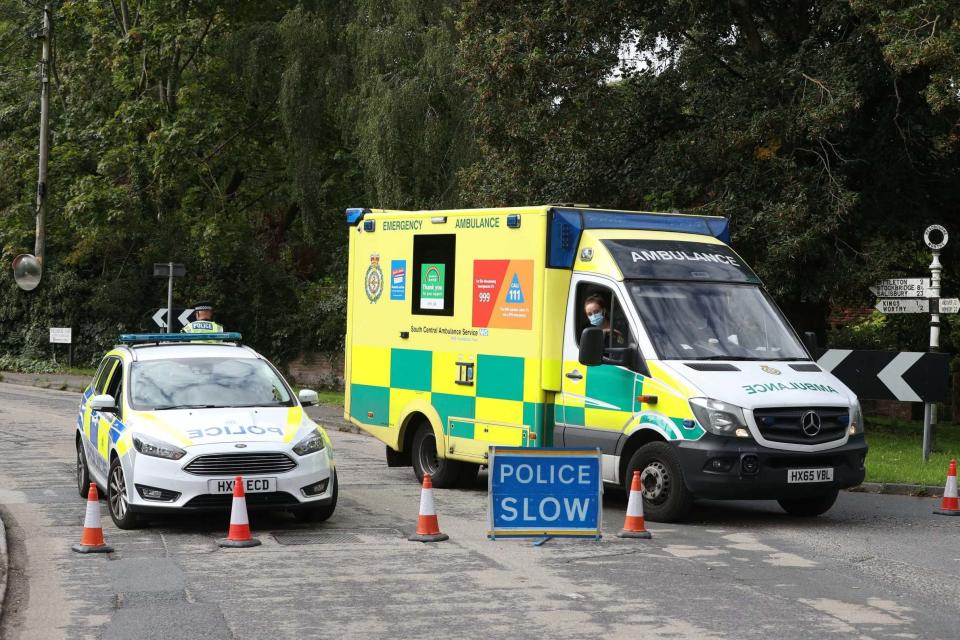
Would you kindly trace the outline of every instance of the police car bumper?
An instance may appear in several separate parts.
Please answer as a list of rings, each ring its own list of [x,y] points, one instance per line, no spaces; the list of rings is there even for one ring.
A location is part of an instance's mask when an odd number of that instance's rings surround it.
[[[271,454],[280,462],[283,455],[295,465],[284,471],[283,466],[267,471],[260,471],[252,464],[240,463],[228,473],[205,474],[196,471],[205,467],[197,463],[228,455],[234,456],[241,450],[233,449],[227,451],[221,446],[193,446],[181,460],[172,460],[142,455],[134,451],[124,465],[128,488],[129,505],[135,513],[161,513],[182,510],[229,510],[232,505],[232,482],[236,475],[242,476],[245,483],[245,498],[248,509],[293,509],[330,504],[333,499],[335,467],[328,449],[301,456],[270,443],[249,443],[243,454]]]
[[[865,475],[864,463],[868,448],[863,435],[850,437],[847,443],[836,448],[810,453],[789,451],[767,448],[754,442],[707,434],[699,440],[679,443],[676,451],[688,489],[697,497],[716,499],[777,499],[818,495],[861,484]]]

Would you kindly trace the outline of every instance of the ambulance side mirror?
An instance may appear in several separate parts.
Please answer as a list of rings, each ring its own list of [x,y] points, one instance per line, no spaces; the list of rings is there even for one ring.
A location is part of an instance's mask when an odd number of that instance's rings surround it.
[[[604,334],[602,328],[596,327],[589,327],[584,329],[581,335],[579,345],[579,363],[586,366],[594,366],[602,364],[604,349]]]
[[[815,332],[808,331],[803,333],[803,342],[809,353],[815,358],[818,350],[818,340]]]
[[[92,410],[108,413],[117,413],[117,403],[113,396],[106,394],[100,394],[93,397],[90,402]]]

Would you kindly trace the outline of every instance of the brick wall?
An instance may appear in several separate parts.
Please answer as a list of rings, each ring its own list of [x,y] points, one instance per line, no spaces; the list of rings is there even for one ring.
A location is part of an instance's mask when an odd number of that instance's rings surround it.
[[[297,358],[287,364],[287,371],[291,379],[300,387],[342,390],[344,386],[344,357],[342,352],[331,353],[310,352],[302,354]]]

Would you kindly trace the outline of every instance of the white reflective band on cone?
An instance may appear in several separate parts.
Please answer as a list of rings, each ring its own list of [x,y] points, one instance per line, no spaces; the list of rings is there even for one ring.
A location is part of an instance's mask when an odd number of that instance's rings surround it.
[[[234,497],[231,512],[231,516],[230,525],[245,525],[249,524],[247,512],[245,504],[245,499],[240,497]]]
[[[101,528],[99,501],[87,500],[84,526],[87,528]]]
[[[420,508],[419,515],[436,515],[434,505],[432,493],[432,489],[423,489],[421,493]]]
[[[958,497],[958,493],[957,476],[948,476],[945,487],[944,493],[944,497]]]
[[[642,496],[641,492],[635,491],[631,491],[629,495],[627,509],[627,516],[643,517]]]

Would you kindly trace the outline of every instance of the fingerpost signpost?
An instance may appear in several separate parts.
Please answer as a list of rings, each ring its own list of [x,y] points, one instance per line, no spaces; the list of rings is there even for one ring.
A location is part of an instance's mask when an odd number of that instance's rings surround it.
[[[940,252],[947,244],[949,237],[946,228],[938,224],[928,226],[924,233],[924,241],[933,254],[930,267],[931,278],[901,278],[884,280],[869,289],[879,297],[876,307],[881,313],[888,314],[913,313],[931,313],[930,329],[929,352],[939,352],[940,314],[957,313],[960,309],[960,298],[940,298],[940,289],[942,270],[940,259]],[[924,405],[924,423],[922,459],[925,464],[928,460],[932,443],[932,426],[937,420],[935,403],[927,402]]]

